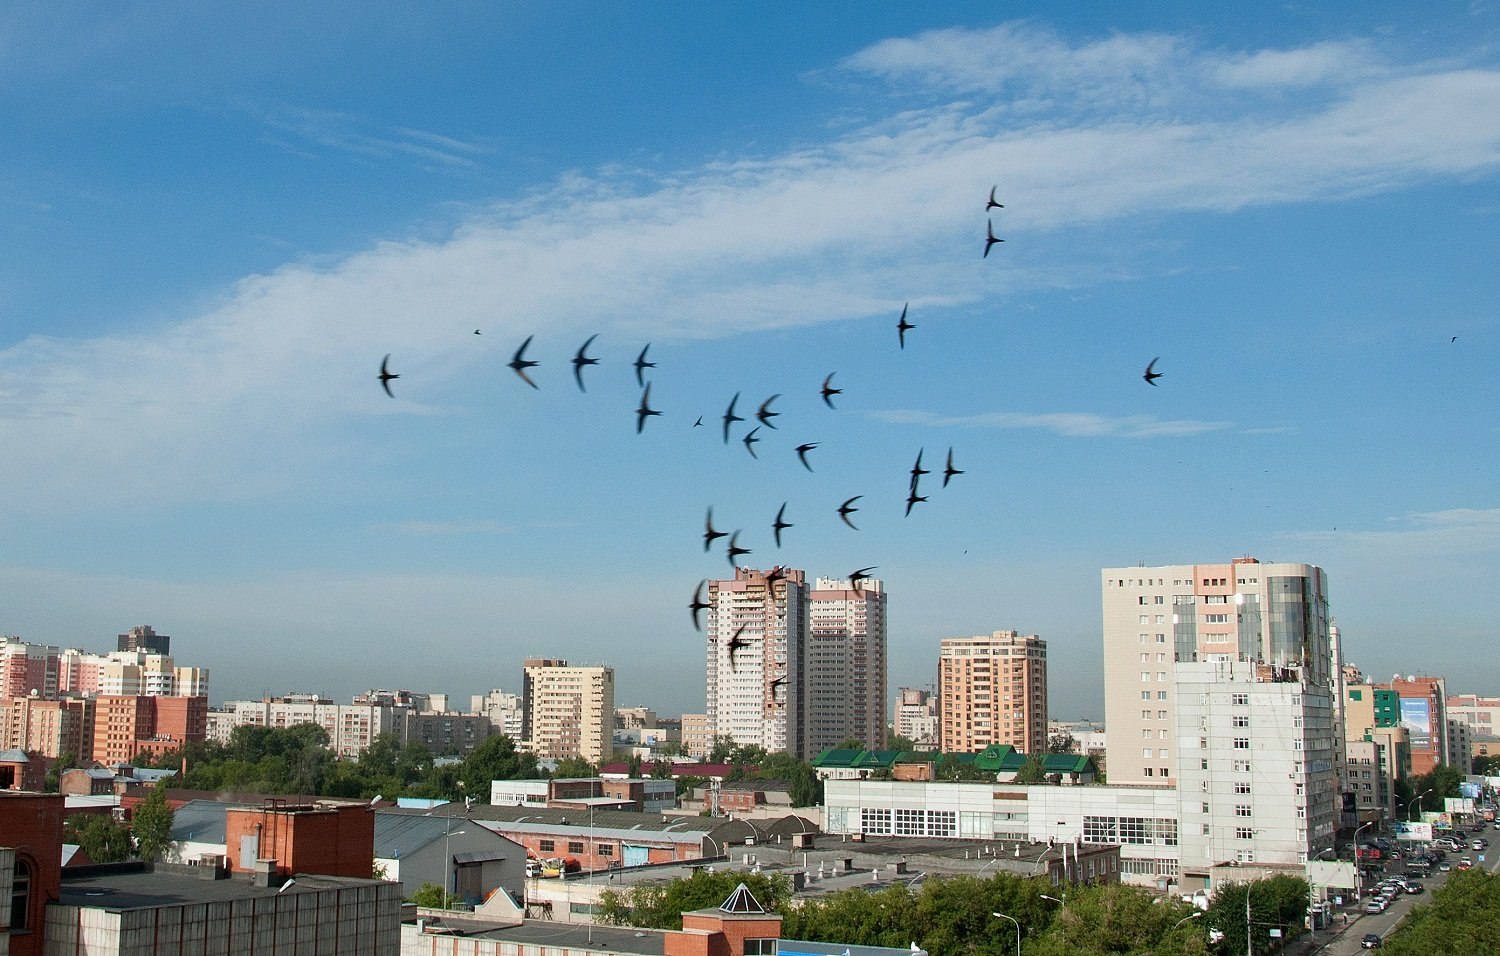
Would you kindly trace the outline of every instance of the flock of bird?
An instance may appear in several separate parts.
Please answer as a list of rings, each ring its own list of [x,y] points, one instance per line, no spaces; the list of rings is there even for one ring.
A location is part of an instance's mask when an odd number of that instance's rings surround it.
[[[637,384],[642,390],[636,413],[636,434],[642,433],[649,418],[663,416],[663,411],[651,407],[651,385],[644,372],[657,366],[647,359],[650,343],[643,347],[633,363]],[[727,538],[724,551],[731,567],[738,570],[740,558],[753,552],[738,543],[742,529],[727,531],[715,529],[711,505],[706,515],[702,540],[707,553],[718,539]],[[782,414],[771,407],[782,396],[779,392],[762,401],[752,416],[757,423],[739,438],[750,457],[760,459],[755,449],[761,429],[779,430],[772,420]],[[932,472],[923,466],[924,449],[920,449],[911,468],[904,515],[909,517],[915,505],[928,501],[929,495],[920,493],[922,478]],[[530,373],[542,363],[525,357],[535,335],[526,337],[507,365],[530,388],[541,389]],[[580,392],[587,392],[584,370],[601,362],[587,352],[598,336],[597,332],[585,340],[571,359],[574,380]],[[748,421],[736,412],[742,393],[735,392],[721,418],[723,443],[728,444],[735,424]],[[701,631],[700,612],[711,606],[702,600],[706,578],[700,581],[688,606],[694,627]],[[860,530],[851,519],[863,494],[846,498],[835,511],[844,525],[853,530]],[[776,547],[781,548],[783,532],[795,525],[785,520],[789,502],[782,503],[771,526]],[[909,303],[903,305],[896,325],[898,348],[904,352],[908,333],[917,327],[908,321]],[[832,398],[844,392],[832,384],[836,372],[830,372],[823,380],[819,394],[827,408],[837,410]],[[395,397],[390,384],[402,376],[389,370],[390,354],[381,361],[378,379],[387,396]],[[949,447],[941,474],[943,488],[964,471],[954,466],[954,450]],[[853,570],[847,577],[851,590],[859,592],[876,565]],[[808,472],[814,471],[808,456],[821,443],[807,441],[795,447],[796,457]],[[992,215],[987,219],[982,258],[987,258],[994,246],[1005,241],[995,235]],[[746,645],[741,626],[725,643],[732,669],[736,653]],[[1155,388],[1162,373],[1155,370],[1159,357],[1151,359],[1143,374],[1144,381]],[[771,597],[774,583],[784,577],[785,569],[779,564],[766,573],[767,597]],[[985,209],[987,213],[1003,208],[992,186]],[[704,425],[700,415],[691,427]],[[786,682],[783,677],[772,684]]]

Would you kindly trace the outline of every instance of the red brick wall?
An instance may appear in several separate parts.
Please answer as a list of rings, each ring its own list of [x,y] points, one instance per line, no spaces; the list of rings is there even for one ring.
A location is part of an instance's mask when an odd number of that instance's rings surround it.
[[[274,872],[281,876],[303,873],[370,878],[372,872],[374,815],[369,807],[353,805],[336,808],[287,810],[230,809],[226,817],[226,847],[232,871],[251,872],[241,864],[240,849],[242,837],[258,835],[258,856],[263,859],[276,859]]]
[[[754,917],[724,916],[709,914],[683,913],[683,931],[695,930],[707,932],[706,936],[700,933],[666,934],[665,956],[744,956],[744,940],[752,938],[780,939],[782,919],[777,916]]]
[[[0,796],[0,844],[15,847],[18,860],[24,860],[31,868],[31,900],[27,923],[33,932],[11,936],[9,942],[11,956],[40,956],[43,950],[43,928],[46,902],[58,900],[60,894],[62,830],[65,799],[59,794],[7,793]],[[13,914],[12,926],[18,922]]]

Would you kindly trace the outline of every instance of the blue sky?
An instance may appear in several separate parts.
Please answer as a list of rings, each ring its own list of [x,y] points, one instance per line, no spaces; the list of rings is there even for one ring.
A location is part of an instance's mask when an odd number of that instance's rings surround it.
[[[872,564],[890,592],[891,688],[931,682],[939,639],[1012,627],[1049,640],[1053,716],[1101,716],[1098,571],[1102,566],[1224,561],[1242,554],[1325,566],[1349,657],[1374,673],[1445,672],[1455,690],[1500,693],[1493,566],[1500,550],[1500,188],[1500,7],[1479,3],[1294,5],[1251,12],[1187,3],[1057,10],[1053,4],[230,4],[11,5],[0,14],[0,632],[99,651],[134,623],[172,634],[179,661],[213,668],[214,698],[399,686],[459,695],[520,686],[521,658],[541,654],[616,667],[619,702],[679,712],[703,707],[703,645],[684,608],[696,583],[730,567],[699,540],[705,508],[754,551],[743,562],[836,577]],[[754,460],[717,425],[734,392],[742,415],[780,393]],[[950,446],[962,475],[902,516],[912,460],[939,467]],[[654,418],[636,435],[634,357],[649,341]],[[575,387],[569,358],[596,332],[586,394]],[[537,391],[505,368],[529,334]],[[990,186],[1002,245],[981,260]],[[793,526],[777,551],[769,525],[783,501]],[[859,494],[858,532],[841,526],[834,509]],[[895,322],[904,303],[916,327],[898,349]],[[843,391],[828,410],[817,393],[828,372]],[[394,401],[374,377],[389,352]],[[818,441],[805,472],[792,448]],[[1140,377],[1158,355],[1158,388]]]

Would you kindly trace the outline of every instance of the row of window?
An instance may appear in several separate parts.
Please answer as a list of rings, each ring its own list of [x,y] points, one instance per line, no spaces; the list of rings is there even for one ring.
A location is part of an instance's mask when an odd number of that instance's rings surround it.
[[[1178,820],[1167,818],[1150,818],[1123,816],[1095,816],[1085,815],[1083,819],[1083,836],[1085,843],[1178,846]]]

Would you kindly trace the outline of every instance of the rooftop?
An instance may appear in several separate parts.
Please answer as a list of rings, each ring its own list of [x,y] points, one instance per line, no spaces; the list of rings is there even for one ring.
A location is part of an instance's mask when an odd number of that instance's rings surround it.
[[[301,893],[348,886],[383,886],[384,882],[375,880],[299,874],[280,887],[257,887],[247,878],[208,880],[176,868],[159,867],[153,871],[142,864],[116,864],[105,867],[81,867],[74,876],[64,871],[59,902],[63,905],[97,908],[115,912],[144,908],[268,897],[283,893]]]

